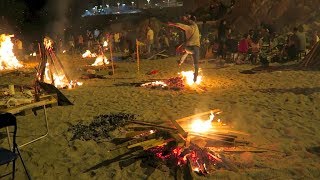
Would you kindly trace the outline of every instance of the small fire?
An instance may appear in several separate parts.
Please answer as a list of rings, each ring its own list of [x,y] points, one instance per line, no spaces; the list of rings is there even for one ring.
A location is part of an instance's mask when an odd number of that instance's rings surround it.
[[[32,52],[34,53],[30,53],[30,56],[36,57],[36,55],[37,57],[36,52]]]
[[[97,57],[97,54],[95,53],[91,53],[91,51],[90,50],[86,50],[86,52],[82,54],[82,58],[90,58]]]
[[[18,60],[15,56],[13,52],[13,44],[11,41],[11,37],[15,37],[13,35],[9,35],[1,34],[0,37],[0,70],[9,69],[15,69],[23,67],[23,66]]]
[[[192,71],[182,71],[181,74],[186,81],[187,84],[190,85],[196,84],[199,85],[202,81],[202,76],[198,75],[197,78],[196,82],[194,82],[194,72]]]
[[[109,62],[106,56],[100,55],[96,58],[95,62],[90,66],[100,66],[105,64],[109,64]]]
[[[191,131],[195,132],[196,133],[203,133],[207,132],[211,129],[213,128],[212,123],[213,120],[215,116],[214,115],[212,111],[209,117],[209,120],[204,120],[206,121],[198,119],[197,119],[192,122],[191,127]],[[220,120],[221,119],[217,120],[220,121]]]
[[[106,41],[104,41],[103,46],[103,47],[107,47],[108,46],[108,42]]]

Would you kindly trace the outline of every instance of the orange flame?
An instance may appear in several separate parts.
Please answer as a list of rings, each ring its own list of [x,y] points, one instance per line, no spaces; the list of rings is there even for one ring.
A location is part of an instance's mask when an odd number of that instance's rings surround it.
[[[51,84],[58,88],[63,88],[68,87],[68,89],[70,89],[76,86],[80,86],[84,84],[82,82],[72,81],[72,80],[69,82],[66,76],[67,75],[62,74],[58,74],[50,71],[50,64],[48,63],[46,63],[45,73],[44,78],[44,82]]]
[[[192,122],[191,127],[191,131],[195,132],[196,133],[203,133],[207,132],[213,128],[212,123],[213,120],[215,116],[214,115],[212,111],[209,117],[209,120],[203,120],[197,119]]]
[[[181,74],[182,76],[185,80],[187,84],[191,86],[191,85],[195,84],[199,85],[202,81],[202,76],[199,75],[197,78],[197,81],[195,82],[193,81],[194,77],[194,72],[192,71],[182,71]]]
[[[9,69],[15,69],[23,67],[23,66],[18,60],[15,56],[13,52],[13,44],[11,41],[11,37],[13,37],[13,35],[9,35],[1,34],[0,37],[0,70]]]

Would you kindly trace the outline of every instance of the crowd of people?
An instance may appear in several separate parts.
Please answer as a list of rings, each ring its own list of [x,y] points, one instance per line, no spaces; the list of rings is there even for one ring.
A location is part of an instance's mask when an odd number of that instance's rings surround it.
[[[183,24],[175,23],[163,24],[160,29],[154,29],[155,27],[147,23],[144,27],[123,29],[118,31],[104,31],[96,29],[92,30],[86,30],[85,32],[76,34],[70,33],[63,38],[57,35],[53,36],[54,45],[54,49],[58,52],[78,53],[82,54],[87,49],[93,52],[99,51],[99,47],[106,41],[113,47],[113,51],[121,53],[131,54],[135,53],[137,41],[141,47],[141,53],[150,54],[165,50],[168,55],[183,55],[179,63],[181,65],[189,54],[193,58],[195,65],[200,58],[210,58],[213,54],[213,58],[222,59],[228,62],[238,64],[250,63],[255,64],[267,64],[270,62],[284,62],[301,59],[314,44],[319,41],[318,31],[310,33],[305,32],[303,26],[293,28],[292,31],[282,34],[275,32],[271,26],[263,23],[258,27],[250,30],[246,33],[240,35],[226,20],[222,20],[217,24],[210,24],[206,22],[199,23],[194,15],[186,14],[181,20]],[[37,43],[33,42],[26,48],[22,46],[22,41],[18,39],[15,41],[16,51],[21,55],[24,49],[27,54],[37,51]],[[182,51],[178,50],[182,45],[186,46]],[[198,48],[189,47],[196,45]],[[195,29],[200,32],[195,33]]]

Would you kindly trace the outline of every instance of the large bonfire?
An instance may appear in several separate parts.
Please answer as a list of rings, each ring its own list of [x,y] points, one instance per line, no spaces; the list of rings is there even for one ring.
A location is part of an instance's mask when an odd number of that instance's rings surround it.
[[[0,34],[0,70],[8,70],[20,68],[23,66],[18,60],[14,54],[13,51],[13,44],[11,41],[11,37],[13,37],[13,35]]]

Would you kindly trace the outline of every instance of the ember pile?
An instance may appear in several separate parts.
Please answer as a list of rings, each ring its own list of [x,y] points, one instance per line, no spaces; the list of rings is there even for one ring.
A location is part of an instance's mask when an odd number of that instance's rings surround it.
[[[202,76],[198,76],[197,81],[195,82],[193,82],[193,71],[181,71],[183,72],[179,73],[179,76],[170,78],[166,80],[162,81],[158,81],[145,83],[140,86],[145,87],[156,89],[158,88],[160,89],[164,89],[181,90],[185,88],[186,87],[190,87],[194,85],[195,84],[199,85],[202,81]]]
[[[114,130],[119,127],[123,126],[125,124],[129,121],[135,120],[136,116],[131,114],[120,113],[118,114],[113,114],[101,115],[94,117],[93,121],[88,125],[85,125],[81,123],[79,123],[69,128],[69,131],[72,131],[73,135],[74,136],[70,139],[72,140],[76,140],[76,139],[88,141],[86,140],[93,140],[98,141],[102,139],[106,139],[110,138],[109,133],[109,132]]]

